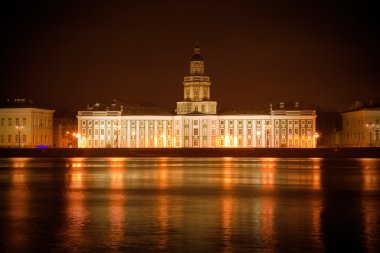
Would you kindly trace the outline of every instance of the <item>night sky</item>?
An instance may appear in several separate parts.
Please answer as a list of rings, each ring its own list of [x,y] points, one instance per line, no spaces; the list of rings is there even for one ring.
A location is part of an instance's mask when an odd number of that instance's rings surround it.
[[[88,103],[109,101],[115,99],[128,103],[152,103],[174,111],[176,101],[183,100],[182,78],[188,74],[188,68],[194,45],[199,42],[206,66],[206,72],[211,78],[212,84],[211,97],[218,102],[218,108],[257,108],[268,109],[269,103],[290,100],[301,100],[306,103],[345,109],[356,100],[380,98],[380,6],[379,1],[197,1],[11,1],[1,1],[1,98],[33,98],[38,104],[56,109],[78,110]]]

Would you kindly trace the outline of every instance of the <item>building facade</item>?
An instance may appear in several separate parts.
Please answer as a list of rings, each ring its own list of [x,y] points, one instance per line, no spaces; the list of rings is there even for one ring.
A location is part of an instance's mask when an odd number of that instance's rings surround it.
[[[342,113],[343,123],[343,145],[347,147],[380,147],[380,104],[376,104],[378,105],[359,106],[348,111]]]
[[[261,114],[234,113],[228,114],[217,114],[217,101],[211,101],[211,82],[209,77],[204,75],[204,62],[201,56],[199,47],[195,47],[194,53],[190,63],[190,75],[184,78],[184,100],[177,103],[176,113],[173,114],[156,107],[138,107],[122,104],[116,101],[106,107],[98,103],[87,106],[86,110],[78,111],[78,131],[80,135],[78,139],[78,147],[89,148],[119,147],[134,148],[207,148],[225,147],[238,148],[270,147],[309,148],[316,147],[317,141],[315,134],[316,113],[312,110],[303,110],[296,105],[290,110],[282,103],[275,109],[271,107],[269,113],[265,115]]]
[[[0,147],[16,147],[25,148],[48,147],[52,147],[53,143],[53,110],[41,109],[25,105],[25,107],[10,107],[14,105],[10,103],[9,108],[0,108]],[[16,105],[20,106],[25,103],[25,99],[15,99]]]

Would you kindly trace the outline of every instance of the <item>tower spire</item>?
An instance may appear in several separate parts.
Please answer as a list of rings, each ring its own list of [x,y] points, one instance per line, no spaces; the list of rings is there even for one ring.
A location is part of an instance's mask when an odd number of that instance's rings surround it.
[[[204,62],[202,57],[200,53],[200,48],[198,44],[196,44],[194,48],[194,52],[191,58],[190,67],[190,75],[193,76],[200,76],[204,75]]]

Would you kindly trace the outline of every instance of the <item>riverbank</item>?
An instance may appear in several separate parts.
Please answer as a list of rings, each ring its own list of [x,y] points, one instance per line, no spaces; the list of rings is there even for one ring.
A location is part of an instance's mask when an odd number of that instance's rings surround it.
[[[49,158],[84,157],[254,157],[303,158],[317,157],[324,158],[380,158],[380,148],[315,148],[311,149],[279,148],[152,148],[154,149],[144,148],[135,149],[131,148],[103,148],[82,149],[71,148],[73,149],[61,148],[33,149],[20,149],[16,148],[10,149],[0,149],[0,157],[4,158],[17,157],[45,157]]]

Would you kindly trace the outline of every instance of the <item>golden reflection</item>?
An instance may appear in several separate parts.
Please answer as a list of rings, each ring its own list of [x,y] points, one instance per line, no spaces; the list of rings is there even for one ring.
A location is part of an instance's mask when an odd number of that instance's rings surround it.
[[[274,189],[275,184],[276,166],[276,160],[274,159],[265,159],[261,167],[260,166],[261,170],[260,176],[261,178],[260,182],[264,190]]]
[[[313,200],[311,201],[311,205],[312,211],[311,209],[312,215],[312,233],[313,245],[316,245],[321,251],[323,248],[323,239],[321,233],[321,215],[323,207],[322,202],[323,204],[322,200],[318,199],[319,200]]]
[[[368,191],[376,190],[378,186],[378,172],[377,172],[379,161],[375,159],[360,159],[362,167],[363,175],[363,186],[364,194],[362,202],[363,210],[364,232],[364,238],[366,246],[368,252],[377,252],[380,246],[376,236],[379,232],[379,227],[378,225],[380,220],[379,216],[380,210],[380,206],[378,200],[373,198],[371,194],[366,194],[367,190]]]
[[[274,252],[275,243],[274,234],[274,217],[275,203],[275,199],[272,197],[263,197],[261,207],[261,229],[262,229],[261,233],[263,240],[263,242],[265,246],[266,252]]]
[[[66,213],[68,222],[67,223],[68,227],[65,236],[68,243],[71,243],[73,239],[82,243],[85,239],[83,232],[87,219],[88,213],[85,207],[85,189],[83,181],[83,176],[84,172],[82,170],[74,169],[68,174],[68,190],[66,191],[67,207]]]
[[[23,167],[16,167],[17,169],[11,170],[11,184],[9,192],[9,210],[8,214],[10,227],[9,227],[8,231],[11,236],[9,238],[10,244],[15,246],[10,248],[16,248],[22,245],[24,246],[28,243],[27,225],[26,227],[27,222],[25,221],[28,217],[28,204],[29,198],[28,189],[26,181],[26,171]]]
[[[222,186],[224,190],[230,190],[232,187],[232,165],[232,160],[230,157],[226,157],[224,160],[223,165],[223,169],[222,174],[223,172],[223,177]]]
[[[159,197],[158,209],[159,225],[159,237],[158,242],[160,250],[161,249],[165,249],[167,246],[168,239],[169,219],[169,209],[168,211],[169,205],[169,200],[167,194],[160,194]]]
[[[378,178],[376,169],[377,169],[378,160],[374,159],[360,159],[361,167],[362,165],[363,176],[364,184],[363,182],[364,190],[373,190],[377,189],[378,181],[379,180]]]
[[[168,169],[167,158],[162,158],[160,159],[159,174],[159,188],[162,189],[167,189],[168,187],[168,179],[169,173]]]
[[[113,158],[108,158],[109,163],[110,167],[125,167],[125,161],[129,158],[115,157],[111,157]]]
[[[379,218],[379,214],[380,210],[378,201],[376,200],[372,200],[364,198],[362,202],[363,208],[364,230],[364,238],[366,246],[368,252],[378,252],[379,248],[380,247],[379,242],[376,237],[379,233],[379,227],[378,225],[380,220]]]
[[[222,199],[222,238],[224,246],[223,251],[224,253],[228,253],[232,252],[232,245],[231,241],[232,235],[232,197],[230,196],[224,196]]]
[[[320,190],[321,188],[321,170],[320,168],[321,164],[321,160],[323,159],[313,158],[312,177],[312,188],[316,190]]]
[[[111,168],[110,175],[111,178],[110,183],[110,187],[111,191],[110,192],[109,212],[109,216],[111,226],[110,231],[110,239],[113,245],[119,245],[121,241],[122,241],[124,237],[125,223],[126,216],[124,202],[125,204],[126,197],[124,189],[125,185],[124,180],[124,174],[120,171],[114,171],[113,172]]]

